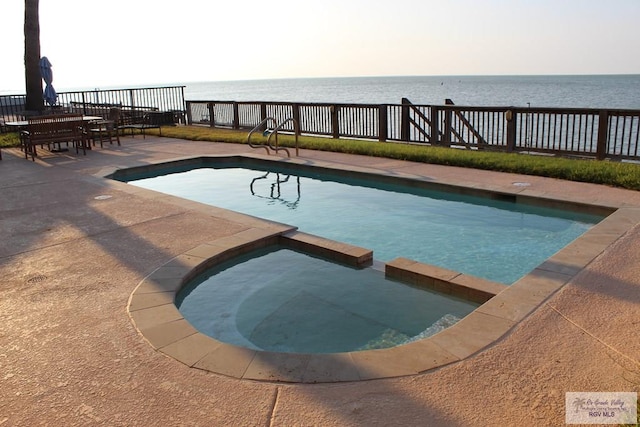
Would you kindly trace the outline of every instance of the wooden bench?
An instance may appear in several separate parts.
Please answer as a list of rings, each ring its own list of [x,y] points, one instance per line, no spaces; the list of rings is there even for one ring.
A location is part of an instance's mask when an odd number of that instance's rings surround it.
[[[29,118],[26,130],[22,131],[21,136],[21,140],[25,154],[25,159],[30,154],[34,162],[37,155],[36,145],[44,146],[46,144],[50,149],[52,144],[71,143],[75,146],[77,154],[81,148],[86,156],[86,146],[85,135],[83,131],[83,120],[82,115],[70,115],[39,116]]]
[[[109,112],[112,108],[122,108],[121,104],[105,103],[91,103],[83,102],[71,101],[67,109],[67,112],[73,114],[81,114],[91,116],[99,116],[104,118],[102,119],[107,119]]]

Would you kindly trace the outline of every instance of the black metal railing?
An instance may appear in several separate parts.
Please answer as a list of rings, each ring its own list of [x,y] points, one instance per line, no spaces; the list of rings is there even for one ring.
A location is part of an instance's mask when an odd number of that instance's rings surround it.
[[[58,99],[54,106],[42,106],[45,113],[56,111],[80,113],[107,117],[110,108],[118,107],[125,111],[133,112],[142,111],[158,111],[175,113],[175,121],[184,121],[185,108],[184,86],[158,87],[116,89],[62,92],[58,93]],[[1,95],[0,100],[0,116],[6,121],[18,120],[29,114],[25,109],[25,95]]]
[[[405,98],[400,104],[351,104],[217,101],[187,101],[187,124],[250,130],[266,117],[273,117],[280,122],[292,117],[298,122],[300,134],[414,143],[512,152],[523,151],[585,157],[589,158],[640,161],[640,110],[602,109],[584,109],[456,106],[448,99],[444,105],[415,105]],[[292,128],[284,130],[293,132]]]

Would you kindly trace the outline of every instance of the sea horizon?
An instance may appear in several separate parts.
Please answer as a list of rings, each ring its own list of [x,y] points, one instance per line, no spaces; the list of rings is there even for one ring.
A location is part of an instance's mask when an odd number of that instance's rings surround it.
[[[487,106],[516,106],[582,108],[607,108],[640,109],[640,74],[624,74],[568,75],[504,75],[498,76],[478,75],[352,77],[330,77],[246,80],[215,82],[191,82],[185,84],[185,99],[192,100],[300,102],[320,102],[382,104],[399,104],[404,97],[416,104],[443,105],[448,98],[458,105]]]
[[[185,86],[185,100],[202,101],[281,102],[379,104],[400,104],[403,97],[416,104],[441,105],[449,98],[457,105],[580,108],[605,108],[640,109],[640,74],[548,74],[506,75],[440,75],[317,77],[273,78],[238,80],[177,82],[153,84],[138,84],[100,87],[56,88],[60,92],[175,86]],[[0,91],[0,94],[21,95],[20,91]]]

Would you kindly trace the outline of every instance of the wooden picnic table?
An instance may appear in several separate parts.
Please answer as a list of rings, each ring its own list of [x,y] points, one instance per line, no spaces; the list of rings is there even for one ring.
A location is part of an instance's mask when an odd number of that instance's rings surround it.
[[[78,154],[81,148],[86,156],[87,143],[85,129],[86,124],[101,117],[67,114],[63,115],[39,116],[32,117],[24,121],[13,122],[11,126],[21,126],[21,142],[26,158],[31,155],[33,162],[37,154],[37,145],[42,146],[47,145],[50,150],[52,144],[70,143],[74,145]]]

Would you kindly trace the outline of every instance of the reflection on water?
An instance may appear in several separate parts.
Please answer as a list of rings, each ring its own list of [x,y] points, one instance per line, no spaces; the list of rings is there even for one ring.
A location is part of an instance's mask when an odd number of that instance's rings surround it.
[[[281,202],[285,206],[290,209],[295,210],[300,202],[301,192],[300,177],[295,175],[295,183],[289,183],[289,181],[292,177],[291,175],[272,172],[267,172],[262,175],[252,179],[250,185],[250,191],[252,195],[257,197]],[[297,196],[294,201],[287,200],[282,196],[281,185],[287,184],[296,185],[296,192]],[[268,195],[261,195],[255,188],[261,180],[266,180],[268,192]]]

